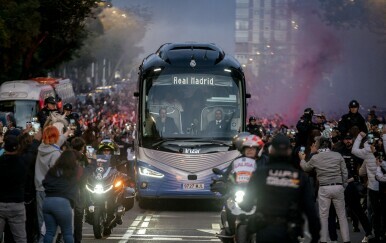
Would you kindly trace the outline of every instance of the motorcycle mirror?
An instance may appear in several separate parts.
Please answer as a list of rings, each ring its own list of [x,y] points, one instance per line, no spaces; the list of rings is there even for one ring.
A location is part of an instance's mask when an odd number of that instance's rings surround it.
[[[223,175],[223,174],[222,170],[221,170],[217,168],[213,168],[212,170],[214,174],[219,175]]]

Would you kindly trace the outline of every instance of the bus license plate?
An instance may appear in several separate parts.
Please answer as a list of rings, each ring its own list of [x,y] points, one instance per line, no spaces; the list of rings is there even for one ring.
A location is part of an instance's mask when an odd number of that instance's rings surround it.
[[[190,183],[185,183],[187,184],[182,184],[183,191],[184,190],[199,190],[204,189],[204,184]]]

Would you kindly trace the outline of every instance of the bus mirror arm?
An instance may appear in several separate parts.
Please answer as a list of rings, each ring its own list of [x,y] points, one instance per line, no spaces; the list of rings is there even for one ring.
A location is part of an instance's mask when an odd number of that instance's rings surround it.
[[[245,98],[248,98],[246,99],[251,98],[251,94],[250,93],[246,93],[245,96]]]

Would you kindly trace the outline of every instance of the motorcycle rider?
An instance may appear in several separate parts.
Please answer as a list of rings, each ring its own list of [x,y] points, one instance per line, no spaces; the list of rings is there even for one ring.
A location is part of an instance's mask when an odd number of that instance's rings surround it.
[[[280,133],[273,138],[272,143],[269,149],[269,161],[265,168],[257,169],[253,174],[246,191],[244,199],[240,206],[243,210],[250,210],[253,206],[257,207],[254,219],[249,222],[248,228],[256,233],[256,242],[263,243],[286,242],[291,243],[298,242],[298,237],[302,235],[302,226],[303,222],[302,213],[306,214],[312,239],[311,243],[315,243],[319,241],[320,222],[317,215],[312,190],[307,176],[300,169],[296,169],[291,162],[291,147],[289,138]]]
[[[233,146],[239,150],[242,156],[235,159],[229,166],[225,174],[232,182],[231,186],[235,183],[247,183],[251,175],[255,170],[257,166],[256,161],[258,157],[259,151],[261,151],[264,145],[264,143],[261,138],[255,135],[245,132],[237,135],[233,140]],[[228,208],[229,207],[225,207],[226,211],[227,223],[228,221],[230,232],[234,235],[236,228],[236,220],[237,216],[232,214]],[[253,159],[254,163],[252,164],[242,162],[237,159],[241,157],[245,157]],[[249,175],[247,181],[238,182],[238,179],[246,175]],[[211,188],[214,189],[215,185]],[[245,235],[247,234],[245,231]]]
[[[111,158],[111,155],[114,155],[115,152],[119,150],[119,149],[118,145],[111,140],[109,139],[105,139],[101,141],[98,147],[97,154],[102,154],[106,157],[110,157],[111,160],[110,163],[113,166],[115,166],[114,163],[116,161]],[[122,217],[121,215],[117,215],[118,219],[117,217],[116,223],[120,225],[122,224]],[[114,212],[109,212],[108,217],[114,218]]]

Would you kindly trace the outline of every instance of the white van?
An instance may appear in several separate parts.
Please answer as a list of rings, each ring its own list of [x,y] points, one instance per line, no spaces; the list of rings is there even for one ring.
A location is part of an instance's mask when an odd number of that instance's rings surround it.
[[[19,127],[25,128],[26,122],[32,120],[32,118],[36,116],[40,109],[44,107],[44,99],[50,96],[55,97],[55,93],[54,88],[50,85],[44,85],[32,80],[20,80],[16,81],[8,81],[3,83],[0,88],[0,112],[12,112],[16,121],[16,125]]]
[[[63,100],[58,106],[59,109],[62,104],[69,103],[73,103],[75,100],[75,95],[72,86],[71,81],[67,79],[64,80],[48,78],[38,78],[35,80],[22,80],[8,81],[1,84],[0,89],[0,112],[12,112],[18,127],[25,128],[26,122],[31,121],[33,117],[36,117],[38,112],[44,107],[44,101],[46,98],[51,96],[56,98],[59,97]]]

